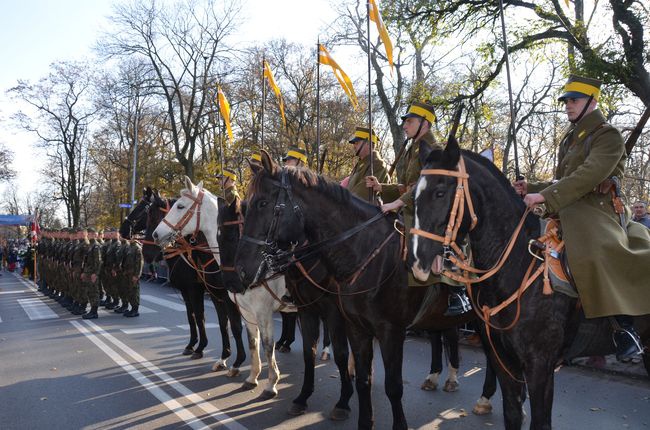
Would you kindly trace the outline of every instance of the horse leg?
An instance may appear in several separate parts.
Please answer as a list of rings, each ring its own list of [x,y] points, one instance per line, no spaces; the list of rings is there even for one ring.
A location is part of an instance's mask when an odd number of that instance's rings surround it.
[[[496,369],[498,378],[502,393],[503,401],[504,424],[506,430],[520,430],[523,422],[523,414],[522,405],[525,399],[524,395],[525,391],[525,384],[516,380],[502,369],[500,363]],[[515,369],[513,363],[508,363],[510,373],[518,380],[523,380],[523,372],[519,369]]]
[[[227,360],[231,354],[230,339],[228,331],[228,316],[226,306],[223,300],[213,296],[211,292],[210,296],[217,313],[222,342],[222,353],[220,359],[215,362],[212,367],[213,371],[227,370]]]
[[[459,332],[457,327],[452,327],[442,332],[447,349],[449,361],[448,365],[449,371],[448,378],[443,388],[443,391],[448,392],[454,392],[458,390],[459,386],[458,378],[459,360]]]
[[[225,305],[227,312],[231,330],[234,338],[237,349],[237,354],[231,369],[229,370],[228,375],[230,377],[238,376],[240,372],[239,368],[246,358],[246,351],[243,342],[242,317],[236,305],[227,297],[225,299]]]
[[[482,394],[473,408],[473,413],[477,415],[484,415],[492,413],[492,406],[490,400],[495,393],[497,388],[496,374],[490,357],[486,353],[486,370],[484,382],[482,390]]]
[[[329,332],[328,325],[325,319],[323,319],[323,347],[320,359],[322,361],[326,361],[330,359],[330,352],[331,340]]]
[[[249,345],[249,350],[251,354],[251,367],[249,376],[246,379],[242,386],[242,390],[250,390],[258,386],[258,378],[261,371],[261,362],[259,353],[260,343],[258,326],[247,322],[246,327],[248,335]]]
[[[182,355],[192,355],[194,352],[194,346],[198,340],[198,336],[196,327],[196,323],[192,306],[187,290],[186,288],[180,290],[185,304],[188,323],[190,331],[190,339],[183,352]]]
[[[431,350],[431,361],[430,372],[421,385],[420,389],[427,391],[433,391],[437,389],[439,380],[439,377],[442,370],[442,348],[443,348],[441,336],[441,331],[428,331]]]
[[[304,374],[302,387],[300,393],[293,401],[288,410],[288,414],[295,416],[304,414],[307,407],[307,400],[312,394],[314,390],[315,360],[316,352],[318,344],[320,323],[319,316],[313,312],[301,311],[298,314],[302,328],[303,348]]]
[[[402,368],[403,356],[403,346],[405,338],[405,330],[394,329],[392,330],[386,330],[378,335],[385,371],[385,392],[391,404],[393,416],[393,429],[398,430],[407,430],[407,424],[402,404],[403,388]]]
[[[349,401],[354,392],[352,383],[352,379],[348,371],[348,359],[349,355],[348,340],[346,334],[344,321],[337,312],[332,312],[328,320],[330,338],[333,349],[334,359],[339,371],[341,384],[340,397],[334,408],[330,414],[330,419],[338,421],[349,419],[350,411]]]
[[[359,410],[358,429],[372,429],[374,426],[373,412],[371,396],[372,374],[373,344],[373,338],[353,328],[350,328],[349,338],[354,357],[355,371],[355,383],[359,404]]]
[[[529,360],[529,365],[526,370],[526,379],[530,398],[531,420],[530,428],[537,430],[551,430],[553,394],[554,394],[554,368],[553,361],[547,356],[546,359],[542,358]]]
[[[273,324],[271,307],[267,307],[268,311],[262,312],[262,315],[259,315],[258,321],[261,337],[261,342],[266,356],[268,369],[268,379],[266,387],[260,396],[261,400],[267,400],[275,397],[278,393],[277,388],[277,384],[280,378],[280,374],[275,357],[275,344],[273,336]]]
[[[198,328],[199,338],[199,342],[197,347],[191,357],[191,359],[199,359],[203,357],[203,351],[208,343],[207,335],[205,326],[204,303],[204,291],[202,285],[196,284],[191,288],[190,297],[194,311],[195,321]]]

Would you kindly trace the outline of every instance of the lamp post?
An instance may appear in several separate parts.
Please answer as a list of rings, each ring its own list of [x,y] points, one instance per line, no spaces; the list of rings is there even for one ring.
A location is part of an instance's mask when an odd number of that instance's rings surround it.
[[[136,94],[135,95],[135,107],[134,130],[134,139],[133,158],[132,177],[130,205],[134,205],[136,203],[135,198],[135,189],[137,169],[137,158],[138,136],[138,119],[139,115],[138,110],[138,89],[139,88],[135,87]]]

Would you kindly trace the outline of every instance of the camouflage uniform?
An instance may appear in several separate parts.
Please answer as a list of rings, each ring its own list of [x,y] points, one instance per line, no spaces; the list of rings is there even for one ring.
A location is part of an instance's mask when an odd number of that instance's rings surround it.
[[[83,316],[86,319],[97,318],[97,309],[99,304],[100,286],[99,274],[101,269],[102,260],[101,259],[101,246],[94,237],[85,243],[84,250],[85,252],[82,267],[82,280],[81,284],[87,300],[90,304],[92,310]]]
[[[139,301],[140,297],[139,282],[139,278],[142,272],[144,263],[141,245],[135,240],[131,240],[130,244],[124,253],[122,268],[127,287],[128,299],[131,306],[131,310],[123,314],[128,317],[138,316]]]

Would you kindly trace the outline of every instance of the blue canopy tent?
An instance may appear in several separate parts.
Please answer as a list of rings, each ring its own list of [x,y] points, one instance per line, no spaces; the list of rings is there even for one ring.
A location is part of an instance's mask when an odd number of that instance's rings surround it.
[[[0,215],[0,226],[29,226],[32,221],[33,216],[29,215]]]

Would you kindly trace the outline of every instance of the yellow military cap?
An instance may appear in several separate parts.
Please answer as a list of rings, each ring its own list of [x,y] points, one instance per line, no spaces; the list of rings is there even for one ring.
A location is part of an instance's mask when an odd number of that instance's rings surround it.
[[[255,153],[251,156],[251,160],[250,161],[257,164],[261,164],[261,154],[259,153]]]
[[[236,180],[236,172],[228,168],[224,168],[222,172],[218,172],[215,177],[219,178],[226,177],[234,181]]]
[[[360,140],[369,140],[370,134],[370,130],[366,127],[356,127],[354,135],[350,138],[349,143],[354,143]],[[378,143],[379,139],[377,135],[373,129],[372,132],[372,137],[373,143]]]
[[[564,87],[564,92],[558,99],[558,101],[563,101],[568,98],[573,98],[573,99],[590,97],[593,96],[594,100],[598,100],[600,95],[600,88],[602,84],[600,80],[571,74],[569,77]]]
[[[307,157],[304,142],[301,140],[295,145],[290,146],[286,154],[282,159],[282,161],[286,161],[287,159],[292,158],[299,160],[306,164],[307,162]]]
[[[402,121],[406,120],[408,118],[413,117],[417,117],[425,119],[433,124],[436,120],[436,117],[434,113],[434,109],[432,105],[426,103],[420,102],[413,102],[409,107],[407,113],[401,117]]]

